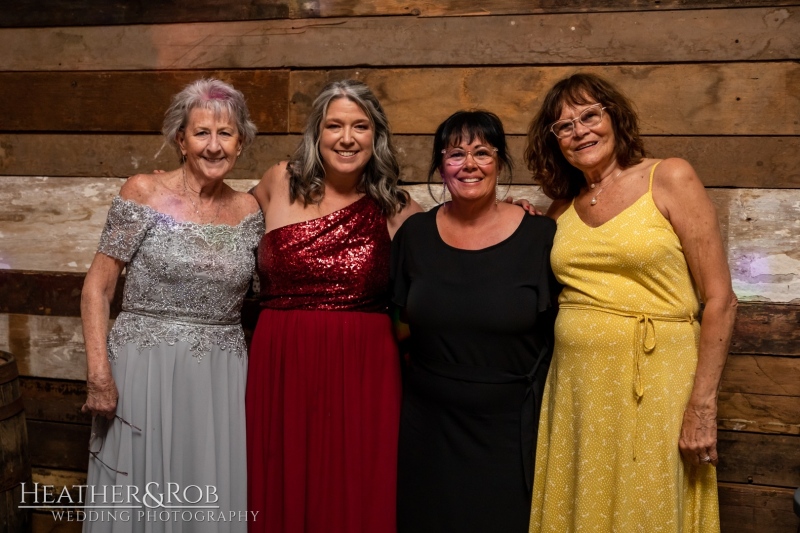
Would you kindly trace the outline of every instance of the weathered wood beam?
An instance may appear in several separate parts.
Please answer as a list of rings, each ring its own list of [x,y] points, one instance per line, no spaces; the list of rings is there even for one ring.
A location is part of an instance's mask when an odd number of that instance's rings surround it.
[[[800,397],[800,364],[798,358],[761,355],[733,355],[728,357],[722,378],[721,391],[727,393],[760,394],[793,397]]]
[[[800,487],[800,436],[773,435],[752,433],[734,432],[723,430],[718,432],[718,445],[720,460],[717,470],[718,481],[738,483],[747,483],[792,488]]]
[[[800,135],[800,93],[788,90],[779,99],[774,96],[776,87],[794,87],[800,83],[800,64],[794,62],[730,63],[610,66],[430,68],[424,69],[351,69],[327,71],[291,71],[290,78],[289,132],[301,131],[314,96],[328,81],[354,77],[367,83],[382,102],[396,134],[430,134],[450,114],[459,109],[484,108],[494,112],[502,119],[507,133],[524,134],[546,91],[559,80],[578,71],[600,74],[619,86],[638,106],[642,134],[651,135]]]
[[[5,70],[26,71],[318,68],[347,68],[357,66],[425,66],[502,64],[521,65],[583,64],[792,60],[797,57],[796,35],[800,32],[800,7],[773,8],[605,12],[448,18],[380,17],[204,23],[189,24],[187,19],[177,18],[182,24],[7,29],[0,31],[0,62]]]
[[[793,496],[794,490],[780,487],[767,487],[745,484],[720,482],[718,486],[721,528],[724,533],[796,533],[800,519],[793,512]]]
[[[166,0],[156,3],[127,0],[20,0],[7,6],[0,17],[0,27],[32,27],[170,23],[178,20],[186,22],[233,21],[292,18],[383,16],[389,15],[419,17],[482,16],[510,14],[572,13],[614,11],[650,11],[742,7],[788,7],[799,5],[796,0],[565,0],[555,2],[548,0],[496,0],[490,3],[473,0],[422,0],[414,2],[403,0],[313,0],[309,1],[289,0],[254,0],[222,3],[218,0]]]
[[[0,185],[0,227],[4,240],[0,255],[0,268],[65,272],[85,272],[93,257],[111,200],[124,180],[115,178],[79,178],[1,177]],[[795,259],[796,250],[800,248],[800,189],[708,189],[709,194],[716,207],[732,273],[735,291],[742,301],[759,301],[781,303],[800,301],[800,260]],[[550,202],[533,186],[513,186],[507,190],[510,196],[527,198],[539,208],[545,209]],[[437,203],[430,195],[426,185],[408,185],[407,189],[426,210]],[[239,190],[247,190],[255,184],[255,180],[230,180],[230,184]]]
[[[718,411],[718,428],[739,431],[794,435],[800,435],[800,398],[792,396],[777,396],[766,394],[731,393],[723,391],[719,394]],[[800,366],[800,361],[795,360],[796,364]]]
[[[285,133],[287,124],[288,72],[276,70],[231,70],[225,71],[104,72],[100,73],[78,72],[22,72],[18,73],[0,72],[0,93],[7,96],[0,100],[0,116],[4,117],[0,128],[5,131],[73,131],[151,133],[161,131],[164,114],[173,96],[187,84],[201,77],[216,77],[231,83],[245,94],[252,118],[262,133]]]
[[[174,153],[165,149],[156,157],[164,139],[158,135],[65,134],[0,134],[0,175],[20,176],[83,177],[125,177],[138,173],[173,168],[176,163]],[[708,137],[646,136],[645,147],[654,157],[682,157],[692,163],[705,185],[711,187],[800,188],[800,136],[772,137],[734,136]],[[239,159],[231,175],[231,179],[258,179],[271,164],[290,158],[301,138],[295,134],[260,135],[255,142]],[[401,176],[405,183],[424,183],[427,178],[433,140],[430,135],[394,135],[402,171]],[[521,135],[508,136],[509,150],[516,164],[513,180],[517,184],[533,183],[530,174],[525,167],[523,156],[525,137]]]

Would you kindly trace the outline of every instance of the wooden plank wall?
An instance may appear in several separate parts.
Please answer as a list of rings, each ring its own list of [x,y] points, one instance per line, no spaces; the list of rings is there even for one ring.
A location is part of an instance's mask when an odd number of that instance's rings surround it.
[[[174,154],[160,151],[160,121],[171,95],[197,76],[220,76],[245,92],[261,134],[236,169],[231,183],[244,190],[269,166],[292,152],[314,95],[327,80],[354,77],[368,82],[386,106],[401,153],[403,177],[416,198],[432,206],[424,181],[433,131],[438,123],[456,109],[483,107],[503,118],[518,163],[523,150],[525,129],[549,85],[577,70],[601,73],[621,86],[637,103],[648,148],[656,156],[682,156],[694,163],[718,210],[740,307],[733,346],[723,380],[719,414],[721,462],[718,470],[723,532],[794,532],[799,522],[792,511],[791,496],[800,479],[800,149],[800,0],[499,0],[491,3],[474,0],[337,0],[169,1],[148,3],[125,0],[22,0],[5,5],[0,13],[0,253],[0,347],[17,355],[26,403],[35,481],[71,485],[85,478],[88,419],[78,411],[84,396],[85,361],[79,324],[79,297],[83,276],[91,260],[110,200],[128,174],[175,166]],[[511,193],[547,205],[519,163]],[[36,532],[73,530],[78,524],[56,523],[41,513],[35,520]],[[249,301],[244,318],[251,325],[256,312]]]

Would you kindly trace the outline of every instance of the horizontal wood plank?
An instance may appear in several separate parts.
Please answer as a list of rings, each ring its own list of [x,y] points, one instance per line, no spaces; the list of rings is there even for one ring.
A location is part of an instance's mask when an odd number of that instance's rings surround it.
[[[728,393],[761,394],[766,394],[791,397],[800,397],[800,365],[797,358],[759,355],[732,355],[728,357],[721,381],[721,391]]]
[[[8,29],[0,32],[0,62],[5,70],[26,71],[319,68],[347,68],[357,66],[441,66],[493,64],[520,65],[642,63],[793,60],[797,57],[796,35],[800,32],[800,8],[796,7],[771,8],[571,13],[482,17],[368,17],[307,20],[278,20],[187,24],[188,19],[175,19],[183,24]],[[648,39],[642,39],[643,28],[647,28]]]
[[[727,430],[793,435],[800,435],[800,398],[793,396],[778,396],[766,394],[755,394],[731,393],[722,391],[719,395],[718,404],[718,428]],[[800,366],[800,361],[796,361],[797,366]]]
[[[286,132],[288,72],[268,70],[230,70],[224,71],[104,72],[100,73],[80,72],[0,72],[0,93],[9,96],[0,100],[0,116],[4,117],[0,128],[5,131],[31,131],[160,132],[164,115],[173,95],[189,83],[201,77],[216,77],[231,83],[245,94],[252,118],[262,133]]]
[[[79,178],[1,177],[0,185],[0,232],[4,237],[4,245],[0,253],[0,268],[65,272],[85,272],[91,262],[111,200],[123,182],[115,178]],[[800,189],[773,190],[763,189],[709,189],[709,194],[716,205],[733,277],[734,289],[740,300],[785,303],[800,301],[800,260],[795,258],[800,245]],[[510,196],[528,198],[539,208],[546,208],[549,202],[534,186],[513,186],[507,192]],[[426,185],[410,185],[406,189],[427,209],[436,203],[429,193]],[[256,183],[252,180],[230,180],[231,185],[240,190],[247,190]]]
[[[84,279],[84,274],[19,271],[0,270],[0,313],[28,314],[33,315],[80,316],[80,300]],[[124,277],[118,281],[115,298],[111,305],[111,316],[115,317],[121,306],[121,295]]]
[[[721,482],[718,487],[721,529],[722,533],[796,533],[800,519],[793,511],[793,489]]]
[[[794,305],[777,305],[765,304],[740,304],[737,311],[737,316],[730,348],[731,353],[746,354],[768,354],[792,356],[800,356],[800,306]]]
[[[86,362],[80,317],[52,317],[37,315],[0,314],[0,349],[15,354],[20,375],[71,380],[86,380]]]
[[[720,461],[717,470],[718,480],[724,482],[756,484],[792,488],[800,487],[800,436],[771,435],[728,431],[723,430],[718,432],[718,445]]]
[[[86,384],[82,381],[76,381],[34,378],[22,376],[20,380],[20,388],[24,402],[26,419],[31,420],[73,423],[91,425],[91,415],[80,411],[86,399]]]
[[[325,0],[300,1],[296,0],[252,0],[225,4],[221,10],[219,0],[196,0],[192,2],[181,0],[165,0],[152,5],[128,0],[21,0],[8,5],[0,17],[0,27],[29,27],[152,24],[175,22],[241,21],[286,18],[385,16],[389,15],[419,17],[478,16],[494,15],[618,11],[649,11],[742,7],[778,7],[799,5],[796,0],[654,0],[645,1],[625,0],[564,0],[557,2],[550,0],[496,0],[490,3],[473,0],[423,0],[412,3],[402,0]]]
[[[289,131],[301,131],[315,96],[326,83],[335,79],[354,78],[368,83],[382,103],[396,134],[431,134],[440,122],[459,109],[484,108],[494,112],[502,119],[508,134],[524,134],[546,91],[559,80],[578,71],[600,74],[619,86],[637,104],[643,135],[800,135],[800,93],[788,90],[775,99],[775,88],[800,86],[800,65],[795,62],[768,63],[716,63],[671,65],[504,67],[403,69],[352,69],[325,71],[291,71],[290,79]]]
[[[107,177],[124,177],[157,169],[169,169],[175,166],[175,154],[164,150],[156,156],[164,139],[159,135],[59,134],[0,134],[0,175],[22,176]],[[647,150],[655,157],[682,157],[692,164],[705,185],[711,187],[800,188],[800,137],[694,137],[648,136],[644,139]],[[297,134],[261,135],[239,159],[230,175],[231,179],[257,179],[270,166],[291,156],[301,138]],[[428,135],[394,135],[402,171],[401,178],[408,183],[426,183],[433,137]],[[533,182],[522,158],[526,141],[523,135],[508,136],[509,151],[516,164],[513,179],[516,184],[529,184]]]
[[[88,443],[91,430],[91,426],[42,421],[30,420],[28,424],[29,443],[31,462],[34,467],[40,467],[63,470],[86,471],[88,467]]]

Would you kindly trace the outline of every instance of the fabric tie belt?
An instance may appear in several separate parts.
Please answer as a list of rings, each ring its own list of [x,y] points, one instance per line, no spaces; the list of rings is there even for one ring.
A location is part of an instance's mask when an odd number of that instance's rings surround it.
[[[635,422],[635,434],[638,435],[638,406],[644,394],[641,372],[641,363],[644,356],[652,353],[656,347],[656,340],[655,321],[670,322],[684,322],[692,324],[697,320],[692,312],[687,316],[659,315],[617,310],[590,305],[565,303],[559,305],[559,309],[567,309],[597,311],[627,318],[633,318],[637,322],[634,333],[634,375],[632,388],[637,404],[637,416]],[[633,459],[636,460],[636,447],[634,438]]]
[[[231,321],[220,321],[207,319],[188,317],[172,317],[138,310],[134,311],[123,308],[122,311],[129,314],[154,319],[171,323],[193,326],[195,325],[212,326],[234,326],[240,324],[240,320],[236,319]]]
[[[546,369],[549,361],[550,347],[545,345],[540,351],[535,363],[527,374],[521,375],[495,368],[464,365],[442,361],[428,360],[421,358],[414,359],[413,364],[433,374],[449,379],[481,384],[504,384],[527,383],[520,411],[520,431],[521,459],[526,485],[529,495],[532,491],[534,445],[536,441],[540,408],[540,400],[542,393],[543,380],[537,380],[537,374],[542,368]]]

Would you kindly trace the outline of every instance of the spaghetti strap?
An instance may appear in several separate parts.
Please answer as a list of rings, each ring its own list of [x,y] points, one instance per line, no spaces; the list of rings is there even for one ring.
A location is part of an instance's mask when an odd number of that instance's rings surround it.
[[[651,168],[650,174],[649,177],[649,187],[648,192],[652,192],[652,188],[653,180],[655,169],[661,161],[657,161]]]

